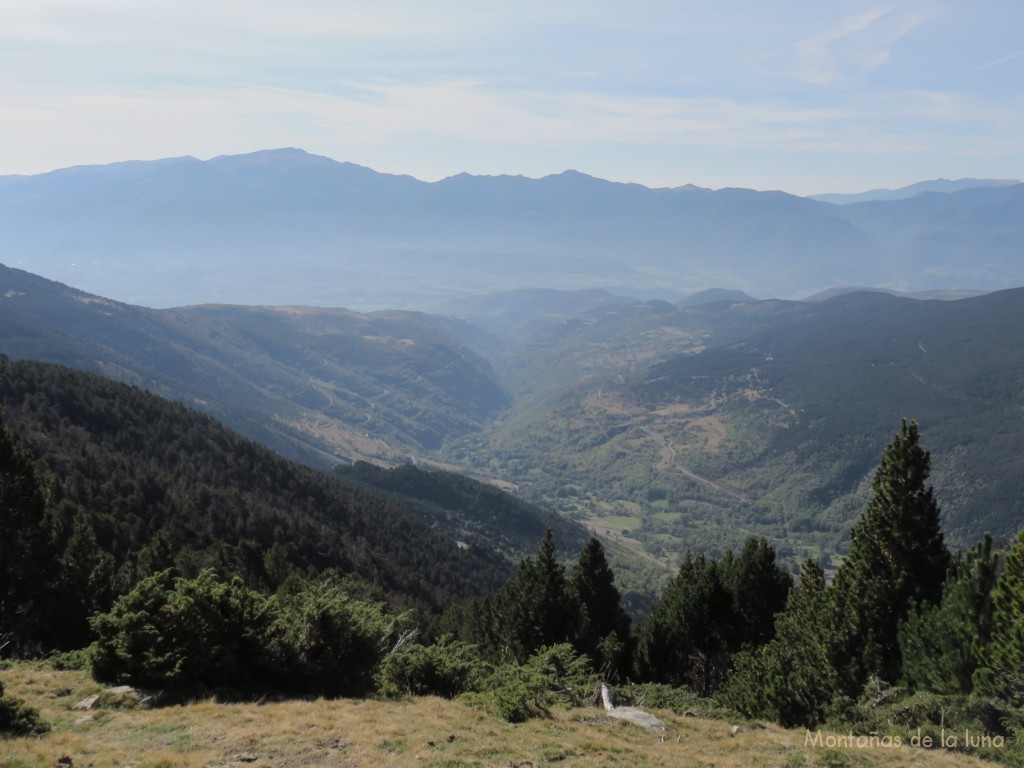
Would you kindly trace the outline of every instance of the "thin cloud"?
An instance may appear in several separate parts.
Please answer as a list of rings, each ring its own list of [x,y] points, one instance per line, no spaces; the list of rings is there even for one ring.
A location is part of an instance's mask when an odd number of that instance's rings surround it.
[[[464,79],[421,84],[385,81],[339,83],[329,93],[238,85],[228,88],[171,88],[117,93],[79,91],[45,97],[25,89],[0,91],[6,110],[0,165],[22,163],[21,172],[36,172],[75,162],[54,158],[47,165],[25,168],[34,145],[51,152],[73,124],[79,139],[69,151],[86,154],[90,163],[185,154],[229,154],[277,146],[298,146],[334,157],[362,162],[368,157],[387,157],[390,145],[446,147],[450,163],[460,163],[461,147],[490,152],[506,172],[521,172],[523,162],[538,146],[568,155],[585,146],[595,157],[632,147],[673,152],[701,147],[720,151],[829,152],[844,156],[941,151],[960,153],[977,151],[979,122],[989,126],[983,142],[987,152],[1019,151],[1024,122],[1013,105],[993,107],[951,94],[924,92],[895,92],[875,94],[839,104],[809,106],[793,101],[765,99],[755,102],[718,97],[637,96],[578,90],[553,93],[522,89],[494,89],[481,80]],[[394,169],[421,175],[434,159],[424,155],[417,167]],[[444,169],[442,175],[470,169],[456,164]]]
[[[923,10],[915,11],[882,7],[841,18],[826,29],[797,41],[788,53],[770,59],[764,73],[777,77],[791,78],[815,85],[832,85],[845,77],[852,71],[867,71],[879,68],[890,61],[892,47],[901,39],[918,28],[928,20],[929,14]]]
[[[972,73],[984,70],[1004,63],[1020,57],[1024,56],[1024,49],[985,63],[970,69],[966,71]]]
[[[809,82],[827,84],[838,78],[840,71],[839,63],[831,48],[834,44],[871,26],[888,13],[888,9],[879,9],[842,19],[833,27],[819,34],[799,41],[795,47],[799,67],[796,76]]]
[[[898,161],[931,153],[936,167],[925,174],[993,175],[981,164],[954,171],[946,160],[977,151],[1004,158],[1000,175],[1021,175],[1024,101],[1012,81],[994,76],[959,79],[959,92],[949,90],[949,69],[978,72],[1012,61],[1024,50],[989,61],[992,51],[1013,50],[1011,23],[935,0],[850,0],[841,4],[744,3],[741,25],[735,8],[704,1],[684,4],[645,0],[628,7],[608,2],[525,0],[514,4],[468,0],[349,2],[301,0],[286,8],[274,0],[152,0],[0,0],[0,173],[45,171],[66,165],[189,154],[205,157],[288,145],[385,170],[429,177],[466,171],[528,172],[612,168],[620,180],[743,184],[759,165],[777,175],[777,186],[802,173],[812,178],[833,155],[841,173],[886,173]],[[689,175],[699,162],[710,168],[701,181]]]

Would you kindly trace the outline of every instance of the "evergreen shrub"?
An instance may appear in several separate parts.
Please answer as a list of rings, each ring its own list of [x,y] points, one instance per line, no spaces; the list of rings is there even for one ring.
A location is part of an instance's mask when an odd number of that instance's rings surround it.
[[[5,695],[2,683],[0,683],[0,735],[20,736],[46,733],[50,730],[50,726],[40,718],[39,712],[19,699]]]

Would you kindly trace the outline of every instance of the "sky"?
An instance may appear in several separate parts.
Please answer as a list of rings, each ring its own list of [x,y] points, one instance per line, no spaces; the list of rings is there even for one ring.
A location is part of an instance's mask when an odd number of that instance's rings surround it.
[[[612,180],[662,186],[745,187],[808,194],[898,187],[929,178],[1024,178],[1024,4],[1019,0],[631,0],[500,0],[289,0],[0,0],[0,175],[39,173],[67,166],[191,155],[202,159],[284,146],[430,181],[463,172],[538,177],[571,169]]]

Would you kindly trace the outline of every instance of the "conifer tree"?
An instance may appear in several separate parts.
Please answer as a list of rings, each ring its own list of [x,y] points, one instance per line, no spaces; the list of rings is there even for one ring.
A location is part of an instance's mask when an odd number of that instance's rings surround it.
[[[838,692],[838,677],[830,662],[827,623],[827,595],[824,573],[819,564],[809,559],[801,568],[799,588],[790,593],[785,610],[776,617],[773,639],[760,648],[738,654],[735,658],[735,668],[723,692],[724,701],[749,717],[772,719],[787,727],[814,727],[823,721],[829,705]]]
[[[999,556],[992,551],[992,537],[988,535],[972,549],[956,557],[939,606],[926,606],[920,611],[911,612],[906,622],[901,625],[899,637],[903,667],[903,681],[911,690],[924,689],[943,694],[970,694],[973,689],[973,674],[978,665],[978,653],[987,646],[991,635],[993,616],[993,593],[997,580]]]
[[[837,573],[833,590],[838,643],[834,649],[834,663],[844,674],[846,693],[856,696],[870,675],[892,683],[899,679],[901,667],[898,627],[911,611],[924,604],[938,605],[951,559],[941,533],[939,508],[927,483],[930,472],[930,455],[920,447],[917,423],[903,420],[901,429],[886,448],[872,483],[871,496],[866,512],[851,530],[850,552]]]
[[[565,576],[565,567],[556,560],[553,534],[549,529],[540,545],[538,555],[522,561],[516,575],[505,587],[497,598],[494,616],[494,644],[505,649],[516,661],[525,662],[538,648],[572,641],[578,622],[578,606],[570,594]]]
[[[573,572],[570,585],[571,591],[579,607],[579,622],[574,642],[577,651],[588,656],[598,670],[605,670],[613,676],[627,672],[631,647],[630,628],[631,621],[621,604],[620,595],[614,583],[614,575],[607,562],[603,546],[598,539],[592,537],[582,551]]]
[[[992,600],[993,610],[991,636],[987,644],[980,642],[975,646],[980,662],[972,680],[980,694],[1000,697],[1010,701],[1017,706],[1024,704],[1024,531],[1022,531],[1014,545],[1006,555],[1004,569],[999,578]]]
[[[722,582],[719,564],[701,554],[694,556],[688,552],[677,575],[664,591],[661,599],[641,626],[639,633],[638,666],[642,678],[677,685],[688,685],[702,695],[709,695],[717,689],[724,679],[728,666],[731,639],[735,633],[735,615],[730,594]]]
[[[721,565],[723,582],[733,597],[733,604],[736,615],[736,635],[733,642],[735,648],[760,646],[773,637],[775,615],[784,608],[793,583],[791,574],[776,564],[776,554],[765,538],[757,539],[750,538],[746,541],[740,554],[735,557],[730,550],[723,559]]]
[[[55,565],[55,552],[53,527],[46,511],[44,497],[31,460],[26,450],[16,445],[4,421],[0,418],[0,648],[7,645],[7,652],[24,650],[32,646],[37,639]]]
[[[88,622],[89,616],[110,610],[114,599],[114,556],[100,549],[93,529],[85,514],[79,510],[72,524],[72,533],[59,560],[59,575],[56,579],[56,594],[50,609],[52,617],[50,621],[51,636],[46,639],[51,647],[70,649],[86,647],[91,639]]]

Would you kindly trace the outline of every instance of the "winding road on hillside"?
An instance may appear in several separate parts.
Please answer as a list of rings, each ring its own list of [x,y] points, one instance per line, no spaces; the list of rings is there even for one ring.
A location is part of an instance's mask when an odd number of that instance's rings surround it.
[[[738,493],[724,486],[685,467],[679,462],[678,455],[673,445],[673,441],[663,437],[653,432],[647,427],[641,427],[642,431],[655,440],[665,446],[671,455],[672,467],[689,479],[712,488],[717,491],[744,503],[750,503],[749,499]]]

